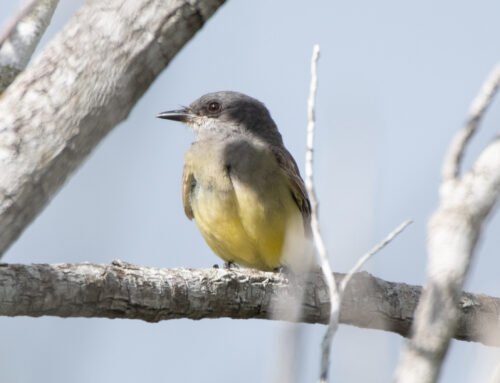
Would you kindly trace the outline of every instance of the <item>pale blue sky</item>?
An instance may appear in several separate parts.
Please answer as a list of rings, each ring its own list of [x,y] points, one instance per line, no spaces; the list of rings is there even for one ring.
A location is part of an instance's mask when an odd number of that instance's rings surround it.
[[[268,106],[291,151],[303,169],[310,57],[314,42],[321,45],[317,110],[316,175],[323,231],[336,271],[346,271],[359,256],[406,218],[416,221],[405,233],[367,265],[368,272],[388,280],[422,285],[425,272],[425,230],[428,217],[436,206],[441,162],[450,139],[463,122],[470,103],[486,76],[500,58],[500,4],[495,1],[336,1],[292,1],[229,1],[179,54],[138,103],[126,122],[117,127],[101,144],[5,256],[4,262],[88,262],[107,263],[115,259],[156,267],[209,267],[220,261],[210,252],[193,224],[183,215],[180,192],[183,155],[192,140],[191,131],[177,124],[155,119],[155,113],[189,103],[204,93],[217,90],[237,90],[256,97]],[[0,381],[11,383],[44,382],[132,382],[143,381],[200,382],[270,382],[275,375],[277,342],[282,324],[269,321],[204,320],[200,321],[177,320],[153,324],[125,320],[0,318]],[[334,342],[332,380],[346,382],[390,381],[403,339],[396,334],[342,326]],[[441,382],[466,383],[485,381],[498,357],[489,347],[453,341]],[[500,264],[500,217],[490,219],[467,289],[500,296],[499,268]],[[303,325],[307,335],[302,382],[316,381],[322,325]],[[465,163],[469,164],[498,130],[500,104],[497,100],[493,106],[467,154]],[[40,48],[60,29],[81,2],[62,0]],[[0,0],[0,24],[16,11],[17,2]]]

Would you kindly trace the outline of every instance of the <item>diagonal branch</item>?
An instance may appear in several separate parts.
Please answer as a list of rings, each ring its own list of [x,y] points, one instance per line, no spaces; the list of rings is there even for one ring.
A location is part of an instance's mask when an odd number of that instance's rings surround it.
[[[483,85],[479,93],[472,103],[470,109],[466,124],[454,137],[447,154],[443,167],[443,180],[446,181],[456,179],[460,173],[460,168],[466,145],[475,133],[483,116],[490,105],[500,85],[500,64],[498,64],[489,76]]]
[[[458,169],[461,156],[469,139],[498,88],[500,80],[500,65],[485,83],[472,107],[471,118],[466,126],[457,136],[450,147],[450,154],[445,161],[451,163],[445,165],[445,172],[440,189],[440,205],[430,220],[428,226],[428,261],[427,280],[424,293],[416,311],[412,338],[404,348],[395,374],[397,382],[431,383],[437,381],[443,360],[460,318],[458,306],[463,287],[484,222],[493,209],[500,193],[500,136],[493,140],[481,153],[470,171],[458,178]],[[498,328],[489,336],[498,337]]]
[[[88,1],[49,45],[33,65],[18,76],[15,83],[5,91],[0,99],[0,255],[5,251],[38,214],[87,155],[112,128],[127,117],[133,107],[156,77],[225,0],[175,0],[167,2],[160,0],[141,0],[124,2],[120,0]]]
[[[42,36],[49,24],[53,14],[58,4],[59,0],[29,0],[15,17],[11,19],[0,35],[0,94],[4,91],[21,71],[25,69]]]
[[[402,232],[408,226],[413,222],[411,220],[407,220],[401,224],[384,238],[381,242],[377,244],[368,252],[361,257],[352,268],[346,275],[342,280],[340,284],[340,296],[342,296],[347,286],[354,275],[359,272],[366,262],[373,256],[380,251],[386,246]]]
[[[329,301],[327,289],[320,273],[304,282],[289,282],[283,274],[252,270],[198,269],[160,269],[136,266],[117,261],[110,265],[86,264],[29,265],[9,264],[0,264],[0,316],[30,316],[89,317],[139,319],[150,322],[181,318],[197,319],[226,317],[237,319],[271,319],[288,320],[286,311],[276,313],[272,307],[276,300],[296,299],[297,295],[304,296],[302,321],[309,323],[327,323],[329,318]],[[363,272],[355,275],[347,287],[342,302],[340,322],[360,327],[384,330],[408,336],[413,317],[413,313],[421,293],[421,287],[381,280]],[[500,298],[464,293],[460,301],[459,325],[453,336],[458,339],[483,343],[500,347]],[[345,275],[336,273],[336,279],[341,280]]]

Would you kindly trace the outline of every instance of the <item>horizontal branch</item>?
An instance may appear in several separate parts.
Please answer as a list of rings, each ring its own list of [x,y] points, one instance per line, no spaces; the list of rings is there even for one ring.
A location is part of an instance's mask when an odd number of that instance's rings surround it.
[[[162,269],[143,267],[117,261],[110,265],[86,264],[29,265],[13,264],[0,264],[0,316],[27,316],[92,317],[140,319],[149,322],[180,318],[198,319],[227,317],[237,319],[271,319],[288,320],[286,312],[276,312],[275,300],[294,300],[299,293],[304,296],[302,321],[309,323],[328,323],[329,302],[327,289],[320,272],[306,284],[289,278],[283,274],[242,269]],[[414,313],[421,291],[419,286],[384,281],[364,272],[356,274],[346,289],[341,309],[340,322],[360,327],[385,330],[408,336]],[[481,295],[464,293],[461,300],[459,326],[454,337],[461,340],[480,342],[489,345],[500,346],[499,322],[500,299]],[[336,273],[336,280],[341,281],[344,275]]]

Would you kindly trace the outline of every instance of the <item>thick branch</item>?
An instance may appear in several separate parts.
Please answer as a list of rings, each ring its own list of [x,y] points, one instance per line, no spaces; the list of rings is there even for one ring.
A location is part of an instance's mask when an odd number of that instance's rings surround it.
[[[450,148],[440,189],[440,205],[429,221],[427,246],[428,250],[428,263],[427,280],[424,293],[416,311],[412,337],[403,350],[395,375],[395,382],[433,383],[437,381],[443,360],[460,319],[460,313],[457,308],[461,292],[486,218],[493,209],[500,193],[500,137],[496,138],[482,151],[471,170],[458,177],[460,161],[466,145],[473,133],[477,128],[477,124],[490,103],[500,83],[500,66],[487,81],[471,109],[473,118],[457,135]],[[499,333],[495,332],[490,335],[496,338]]]
[[[139,319],[150,322],[180,318],[198,319],[227,317],[237,319],[262,318],[286,320],[288,311],[276,312],[275,299],[296,301],[297,294],[304,294],[302,322],[311,323],[327,323],[329,318],[329,303],[327,290],[320,272],[308,282],[289,282],[283,274],[245,270],[205,269],[201,270],[183,269],[160,269],[141,267],[119,262],[109,265],[84,264],[34,265],[0,264],[0,316],[26,316],[95,317]],[[365,328],[380,329],[408,336],[415,308],[421,293],[421,287],[385,281],[374,277],[367,273],[357,273],[346,288],[341,308],[340,322]],[[458,339],[500,346],[500,299],[486,296],[464,293],[461,299],[459,325],[453,336]],[[344,275],[336,273],[336,280],[341,281]]]
[[[111,0],[105,1],[89,0],[47,48],[33,65],[21,74],[0,98],[0,255],[4,252],[47,203],[67,178],[102,138],[118,123],[127,117],[132,108],[154,79],[184,45],[225,0],[174,0],[167,2],[160,0],[141,0],[131,1]]]

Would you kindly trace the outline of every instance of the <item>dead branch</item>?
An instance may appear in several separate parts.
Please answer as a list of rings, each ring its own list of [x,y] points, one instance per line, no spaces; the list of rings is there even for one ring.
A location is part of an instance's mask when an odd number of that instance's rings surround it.
[[[460,164],[465,148],[500,84],[500,67],[496,67],[484,84],[472,106],[468,123],[458,132],[450,147],[443,168],[443,177],[440,189],[440,205],[429,222],[427,246],[428,250],[428,261],[427,280],[424,293],[416,311],[412,337],[404,348],[395,374],[397,382],[431,383],[437,380],[451,338],[455,333],[460,320],[459,301],[472,258],[486,218],[492,210],[500,193],[500,137],[495,138],[481,153],[471,169],[461,176],[459,172]],[[491,338],[498,337],[498,329],[489,328]]]
[[[112,265],[84,264],[38,264],[32,265],[0,264],[0,316],[29,316],[88,317],[138,319],[150,322],[180,318],[197,319],[209,318],[262,319],[288,320],[289,311],[276,312],[275,300],[297,300],[297,295],[304,296],[302,323],[328,323],[330,310],[328,292],[321,273],[296,284],[296,277],[291,283],[284,274],[251,270],[201,269],[160,269],[137,266],[115,261]],[[421,293],[421,287],[385,281],[364,272],[355,274],[345,291],[341,307],[340,322],[359,327],[389,331],[405,336],[409,335],[414,311]],[[459,325],[453,334],[456,339],[477,342],[500,347],[500,299],[478,294],[463,293],[459,305]],[[345,274],[336,274],[336,280],[341,281]]]

